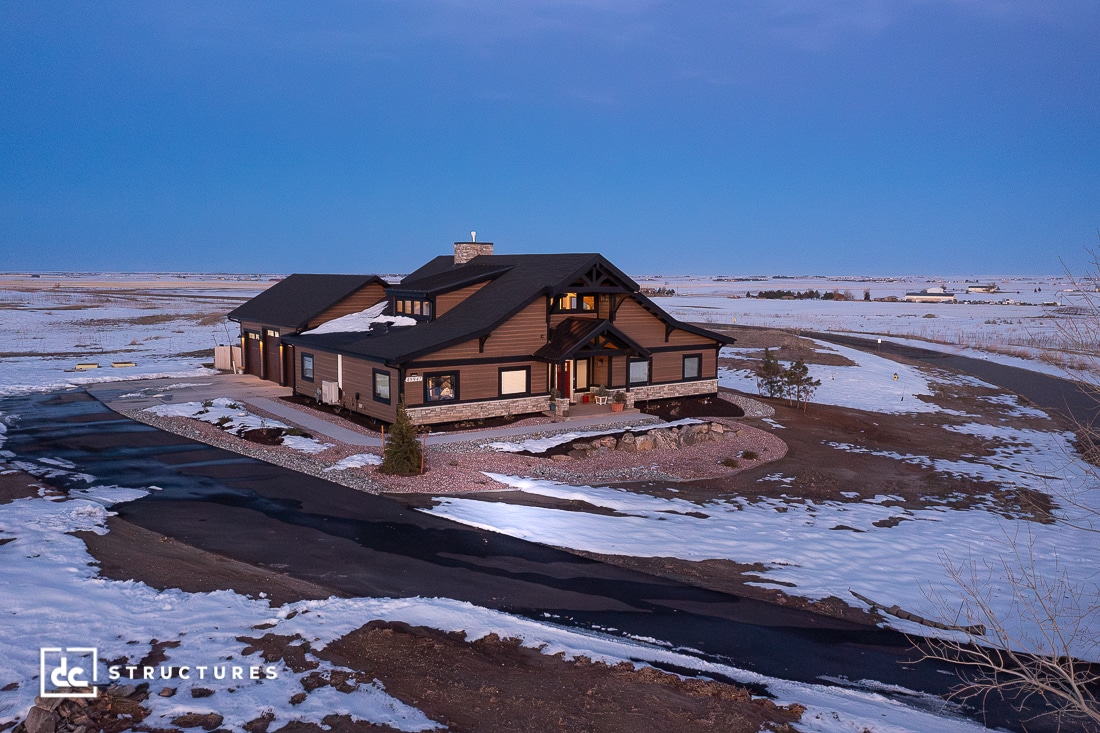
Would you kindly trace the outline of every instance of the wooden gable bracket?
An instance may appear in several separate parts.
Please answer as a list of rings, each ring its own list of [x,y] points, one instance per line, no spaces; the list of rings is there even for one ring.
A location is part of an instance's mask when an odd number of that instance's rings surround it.
[[[674,326],[668,323],[665,323],[665,336],[664,340],[667,344],[669,342],[671,333],[674,329]]]
[[[486,341],[492,334],[488,334],[478,338],[478,343],[479,353],[484,353],[484,349]]]
[[[618,310],[627,299],[617,294],[611,294],[611,304],[608,321],[614,322]]]

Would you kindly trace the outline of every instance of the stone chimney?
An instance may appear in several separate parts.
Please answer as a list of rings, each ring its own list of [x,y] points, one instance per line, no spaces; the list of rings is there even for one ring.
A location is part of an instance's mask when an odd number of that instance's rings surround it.
[[[471,238],[469,242],[454,242],[454,264],[459,265],[464,264],[474,258],[481,255],[494,255],[493,242],[476,242],[476,232],[471,232]]]

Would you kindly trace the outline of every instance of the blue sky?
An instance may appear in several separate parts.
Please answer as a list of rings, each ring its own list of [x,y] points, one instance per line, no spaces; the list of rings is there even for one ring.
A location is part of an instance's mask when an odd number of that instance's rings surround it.
[[[0,270],[152,270],[406,272],[475,230],[501,252],[601,251],[629,272],[675,274],[1038,274],[1085,267],[1087,249],[1100,246],[1100,3],[999,0],[756,0],[741,2],[614,0],[407,0],[312,3],[178,2],[6,2],[0,3]]]

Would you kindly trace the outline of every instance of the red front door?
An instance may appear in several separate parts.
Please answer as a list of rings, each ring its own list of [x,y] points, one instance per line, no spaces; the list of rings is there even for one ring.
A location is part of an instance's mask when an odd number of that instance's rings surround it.
[[[558,370],[558,388],[561,394],[562,398],[570,398],[572,393],[572,381],[569,366],[569,362],[564,362]]]

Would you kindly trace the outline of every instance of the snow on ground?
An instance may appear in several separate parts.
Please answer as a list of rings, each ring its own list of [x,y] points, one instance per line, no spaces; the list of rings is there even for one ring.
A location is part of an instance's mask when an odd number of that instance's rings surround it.
[[[808,363],[810,376],[821,381],[811,400],[813,402],[887,413],[944,412],[937,405],[918,399],[917,395],[931,396],[933,392],[929,383],[928,371],[856,349],[835,344],[814,340],[821,350],[838,354],[854,362],[857,366],[834,366]],[[751,371],[722,368],[719,372],[719,384],[751,394],[757,391],[756,377]],[[730,356],[747,350],[734,347],[725,347],[720,354]]]
[[[421,712],[389,696],[379,683],[361,683],[347,695],[327,686],[312,691],[304,702],[292,706],[290,697],[302,691],[301,675],[275,664],[273,680],[259,654],[244,655],[237,637],[262,624],[268,634],[299,636],[316,651],[374,618],[464,633],[473,641],[491,633],[520,639],[524,646],[571,658],[582,656],[601,661],[667,664],[767,686],[780,704],[798,702],[808,707],[798,728],[815,733],[846,733],[853,731],[968,733],[985,729],[970,721],[928,713],[866,689],[836,688],[777,680],[649,644],[567,629],[448,599],[333,599],[295,603],[273,608],[266,600],[245,597],[230,591],[188,593],[178,590],[157,591],[142,583],[100,578],[82,540],[67,533],[83,530],[103,534],[108,511],[103,504],[82,499],[61,500],[38,498],[0,504],[0,556],[0,613],[5,617],[5,633],[0,636],[0,727],[24,716],[38,693],[39,646],[96,646],[99,657],[98,680],[109,678],[103,659],[125,659],[135,665],[151,651],[151,640],[180,641],[180,646],[167,649],[165,665],[191,667],[192,679],[164,682],[178,690],[171,699],[152,694],[145,703],[152,711],[145,724],[169,728],[171,719],[186,712],[215,712],[225,717],[221,727],[235,731],[267,711],[275,712],[277,726],[295,720],[320,723],[329,714],[345,714],[357,719],[413,732],[438,727]],[[232,681],[232,666],[245,666],[244,681]],[[190,691],[200,687],[215,691],[210,697],[193,698]],[[248,667],[262,667],[261,680],[248,680]],[[321,661],[317,671],[327,673],[334,666]],[[209,667],[203,680],[196,677],[199,666]],[[216,667],[222,669],[225,679],[213,679]]]
[[[1096,371],[1095,361],[1065,352],[1062,334],[1075,331],[1075,324],[1089,309],[1080,309],[1080,293],[1068,292],[1073,286],[1066,278],[1021,278],[1011,279],[982,277],[952,278],[760,278],[752,280],[724,281],[702,277],[652,277],[637,279],[644,286],[674,288],[676,296],[656,298],[657,303],[677,318],[692,322],[757,326],[798,331],[809,330],[888,337],[892,341],[979,358],[1050,374],[1063,375],[1067,367]],[[860,300],[866,287],[873,298],[896,297],[943,281],[959,295],[959,304],[932,304]],[[786,290],[851,291],[858,300],[844,301],[756,299],[744,295],[779,289]],[[965,294],[966,285],[978,282],[999,282],[1004,292],[996,294]]]
[[[621,432],[626,428],[618,427],[613,429],[568,432],[545,437],[535,438],[512,442],[490,442],[487,447],[494,450],[505,452],[518,452],[527,451],[533,453],[542,453],[558,445],[588,438]],[[656,429],[677,427],[682,425],[695,424],[702,421],[691,418],[686,418],[675,421],[652,424],[647,424],[634,429],[638,432],[645,432]]]
[[[255,415],[228,398],[218,398],[204,402],[192,402],[154,406],[144,410],[161,417],[182,417],[196,419],[213,424],[228,432],[241,436],[250,430],[263,429],[274,429],[291,430],[290,426],[276,420]],[[282,444],[295,450],[307,453],[318,453],[332,447],[333,443],[324,443],[318,440],[299,435],[286,434],[281,437]]]
[[[163,377],[200,377],[215,373],[201,365],[213,361],[213,348],[216,344],[237,343],[237,324],[226,325],[224,315],[254,292],[205,289],[199,294],[165,291],[138,292],[127,290],[73,290],[70,282],[64,288],[29,291],[0,288],[0,395],[21,394],[103,382]],[[99,363],[98,369],[74,371],[77,363]],[[135,362],[133,367],[112,367],[112,362]],[[121,280],[118,288],[128,287]]]
[[[1100,514],[1100,493],[1090,467],[1074,457],[1067,434],[973,424],[954,428],[1003,442],[991,456],[952,461],[914,456],[893,457],[931,465],[937,470],[991,481],[1011,490],[1023,487],[1092,502],[1085,513],[1063,501],[1056,523],[1025,522],[1006,515],[990,498],[983,507],[955,507],[952,499],[921,509],[905,509],[897,497],[879,496],[858,501],[817,503],[790,497],[758,501],[736,498],[701,503],[636,494],[622,489],[564,485],[541,480],[491,475],[511,488],[614,510],[613,514],[524,506],[450,496],[436,497],[437,505],[424,511],[486,529],[537,542],[595,553],[702,560],[721,559],[765,566],[757,584],[813,599],[835,596],[850,601],[849,589],[929,618],[952,619],[965,600],[944,565],[945,557],[957,563],[974,561],[981,567],[1027,553],[1045,578],[1062,576],[1085,598],[1100,597],[1100,550],[1088,525]],[[995,574],[981,578],[995,609],[1009,622],[1009,632],[1025,647],[1038,631],[1034,620],[1018,614],[1008,582]],[[1093,611],[1071,649],[1081,658],[1100,662],[1100,615]],[[904,631],[926,634],[931,630],[892,619],[889,623]],[[853,446],[835,444],[839,461]],[[787,483],[787,478],[774,474],[760,480]]]
[[[104,534],[108,511],[102,503],[81,499],[54,501],[41,498],[17,500],[0,506],[0,537],[10,541],[0,547],[0,584],[6,591],[0,598],[5,632],[0,638],[0,691],[0,719],[0,725],[24,717],[39,690],[39,646],[86,647],[93,643],[99,654],[98,680],[105,682],[110,678],[102,660],[126,659],[135,665],[151,651],[150,640],[179,641],[181,646],[168,650],[168,665],[192,667],[192,679],[164,683],[179,688],[176,697],[150,696],[146,704],[153,712],[147,724],[167,728],[172,718],[187,712],[216,712],[225,718],[223,726],[237,730],[267,710],[276,711],[279,720],[319,721],[333,712],[414,732],[438,727],[417,710],[391,698],[378,684],[361,684],[353,694],[343,694],[328,686],[316,690],[299,706],[290,705],[290,697],[303,690],[300,677],[279,664],[275,679],[248,680],[249,667],[268,667],[258,654],[242,655],[242,643],[235,639],[259,624],[274,623],[274,634],[290,609],[278,612],[262,599],[251,599],[229,591],[187,593],[177,590],[157,591],[142,583],[101,579],[82,540],[65,533],[82,530]],[[317,622],[311,632],[322,642],[337,638]],[[193,700],[190,691],[201,687],[215,690],[214,696]],[[244,668],[244,681],[232,682],[233,666]],[[222,669],[226,680],[213,679],[217,667]],[[205,679],[198,678],[199,666],[206,666]],[[322,662],[317,671],[326,672],[332,665]]]
[[[359,468],[370,465],[381,465],[382,461],[382,457],[378,455],[369,453],[358,454],[350,455],[323,469],[323,472],[346,470],[354,468]]]

